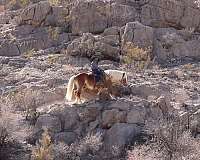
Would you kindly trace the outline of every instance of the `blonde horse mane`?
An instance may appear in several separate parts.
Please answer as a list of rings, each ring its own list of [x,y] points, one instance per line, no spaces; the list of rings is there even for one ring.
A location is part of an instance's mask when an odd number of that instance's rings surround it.
[[[122,79],[125,78],[127,83],[127,73],[125,71],[115,70],[105,70],[105,73],[109,75],[111,78],[112,82],[119,84],[120,84]]]

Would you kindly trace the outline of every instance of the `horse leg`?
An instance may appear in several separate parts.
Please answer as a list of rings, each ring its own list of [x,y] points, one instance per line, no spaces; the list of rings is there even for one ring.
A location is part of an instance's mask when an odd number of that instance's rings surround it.
[[[79,89],[77,92],[77,95],[78,103],[82,103],[81,99],[80,95],[81,97],[81,93]]]
[[[83,83],[80,82],[77,88],[77,92],[76,96],[77,94],[78,103],[82,103],[81,98],[81,92],[85,84],[86,83],[81,82]]]
[[[77,90],[73,90],[75,97],[75,99],[74,103],[77,103],[78,99],[78,97]]]

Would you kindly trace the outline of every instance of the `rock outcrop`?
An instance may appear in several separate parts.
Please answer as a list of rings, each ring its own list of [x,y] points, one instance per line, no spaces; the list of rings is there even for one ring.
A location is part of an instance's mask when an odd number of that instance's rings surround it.
[[[83,36],[77,39],[75,39],[72,43],[68,45],[67,50],[67,54],[73,56],[79,56],[83,57],[92,58],[96,57],[100,59],[108,59],[116,61],[119,61],[119,56],[120,52],[119,45],[119,39],[118,35],[108,36],[103,37],[101,36],[95,36],[90,33],[84,33]],[[112,38],[114,37],[115,39]]]

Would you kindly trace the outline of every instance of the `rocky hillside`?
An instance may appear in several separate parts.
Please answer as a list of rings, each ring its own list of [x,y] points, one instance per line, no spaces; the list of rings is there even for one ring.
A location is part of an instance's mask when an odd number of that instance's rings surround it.
[[[200,117],[199,113],[200,105],[200,24],[200,9],[193,1],[183,0],[139,0],[91,1],[73,1],[51,0],[45,1],[31,0],[2,1],[0,8],[0,90],[1,97],[0,116],[0,136],[0,159],[28,160],[44,157],[40,159],[65,159],[69,160],[74,159],[92,160],[105,159],[123,159],[134,160],[127,156],[127,152],[133,145],[143,143],[151,139],[152,133],[146,131],[164,123],[175,125],[176,138],[180,137],[184,131],[190,130],[195,138],[199,136],[200,130]],[[90,61],[94,58],[99,58],[101,68],[106,69],[115,69],[127,71],[128,77],[128,86],[116,86],[115,91],[117,95],[110,97],[106,94],[92,96],[94,93],[85,91],[83,95],[88,98],[88,102],[78,105],[72,105],[65,100],[68,80],[74,74],[90,70]]]

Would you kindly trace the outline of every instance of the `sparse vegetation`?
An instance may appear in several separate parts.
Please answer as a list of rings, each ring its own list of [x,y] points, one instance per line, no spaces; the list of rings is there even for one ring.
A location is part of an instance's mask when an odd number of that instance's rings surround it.
[[[156,124],[154,121],[153,125],[148,124],[148,130],[150,134],[151,136],[152,134],[152,139],[144,144],[135,146],[133,150],[129,151],[128,152],[128,160],[135,160],[133,159],[142,160],[192,160],[196,160],[200,159],[200,152],[199,154],[198,149],[200,146],[200,139],[198,138],[194,138],[188,129],[187,131],[185,127],[185,126],[178,124],[176,120],[177,116],[177,114],[175,117],[169,120],[170,119],[163,119],[157,122]]]
[[[200,154],[198,150],[200,146],[200,139],[195,138],[191,136],[192,135],[188,132],[184,132],[184,133],[179,135],[179,138],[174,140],[170,140],[171,137],[166,136],[159,137],[156,142],[139,146],[134,147],[134,149],[130,151],[128,151],[128,160],[133,160],[137,159],[138,160],[199,160],[200,158]]]
[[[51,5],[54,6],[58,6],[61,2],[61,0],[48,0]]]
[[[20,5],[21,3],[22,7],[27,6],[30,2],[30,0],[20,0]]]
[[[59,36],[59,31],[57,27],[51,27],[51,25],[48,29],[49,37],[54,40],[58,40]]]
[[[10,108],[11,106],[9,105],[9,101],[8,101],[2,97],[1,96],[0,103],[0,146],[4,145],[5,143],[9,141],[9,139],[12,135],[11,128],[12,128],[11,121],[11,108]]]
[[[35,51],[34,47],[33,49],[31,49],[24,53],[23,56],[28,59],[29,59],[34,56],[35,52]]]
[[[58,58],[57,56],[53,55],[49,56],[48,55],[48,60],[47,60],[49,64],[53,64],[57,62]]]
[[[48,133],[47,129],[46,128],[43,134],[42,133],[42,137],[41,139],[37,145],[33,150],[31,159],[34,160],[53,160],[53,155],[51,155],[52,145],[51,138]]]
[[[55,144],[54,145],[53,150],[54,160],[72,160],[89,159],[93,159],[93,158],[98,152],[102,145],[102,139],[101,135],[97,134],[88,135],[84,138],[81,140],[74,143],[69,146],[63,143]]]
[[[0,160],[111,160],[200,160],[200,101],[200,63],[196,63],[199,57],[200,24],[198,15],[200,11],[200,0],[167,0],[153,1],[144,7],[149,0],[130,1],[124,5],[108,0],[99,1],[61,0],[1,0],[0,5],[0,113]],[[77,105],[67,101],[64,97],[69,86],[68,82],[73,81],[72,90],[78,89],[76,83],[81,82],[84,76],[77,80],[74,75],[91,72],[90,61],[96,58],[100,60],[99,66],[104,69],[127,71],[128,79],[128,85],[124,86],[120,84],[105,86],[100,93],[91,90],[98,86],[94,85],[90,88],[84,87],[84,104]],[[110,77],[122,81],[125,76],[114,75]],[[189,64],[179,66],[184,61]],[[172,111],[179,114],[171,116]],[[96,77],[90,80],[95,82]],[[173,67],[172,63],[178,66]]]
[[[141,48],[140,48],[133,43],[131,42],[127,42],[124,46],[124,48],[123,48],[125,55],[124,53],[123,59],[124,63],[129,65],[133,65],[136,68],[140,70],[145,68],[149,64],[150,60],[151,47],[145,49]]]
[[[31,124],[34,124],[36,122],[37,118],[39,115],[36,109],[37,109],[37,105],[39,104],[39,100],[40,94],[38,91],[30,90],[32,89],[27,89],[27,90],[19,92],[11,92],[8,96],[8,97],[11,101],[13,106],[18,110],[24,111],[26,119],[27,120],[29,120]]]
[[[24,127],[25,126],[20,126],[21,128],[19,129],[19,123],[18,114],[15,113],[13,109],[9,99],[5,97],[2,96],[0,99],[0,159],[3,160],[8,160],[16,153],[19,148],[22,149],[20,145],[17,145],[19,141],[19,135],[22,136],[26,136],[28,132],[27,131]]]

